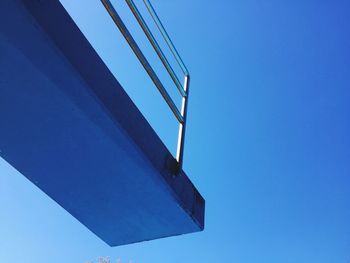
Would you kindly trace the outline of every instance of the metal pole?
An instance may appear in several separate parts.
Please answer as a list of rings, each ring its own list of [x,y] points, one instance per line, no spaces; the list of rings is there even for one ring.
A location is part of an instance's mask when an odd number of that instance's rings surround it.
[[[109,0],[100,0],[121,32],[131,48],[156,86],[159,91],[171,109],[177,119],[181,123],[185,122],[183,118],[176,106],[159,79],[151,66],[133,38],[123,22],[122,21],[118,14]]]
[[[137,8],[133,0],[125,0],[139,24],[143,30],[148,39],[165,67],[179,91],[182,96],[186,96],[186,94],[182,85],[176,75],[170,64],[162,51],[158,43],[151,32],[149,28],[145,22],[141,14]]]
[[[185,65],[178,52],[168,34],[158,16],[155,10],[149,0],[143,0],[143,1],[157,26],[161,33],[164,39],[171,51],[181,68],[183,72],[185,75],[189,75],[189,73]]]
[[[184,120],[183,123],[180,123],[179,126],[178,138],[177,151],[176,159],[178,163],[178,173],[180,173],[182,169],[183,163],[184,153],[185,133],[186,130],[187,112],[189,95],[190,75],[185,75],[184,82],[184,88],[187,95],[187,96],[182,98],[182,103],[181,114]]]

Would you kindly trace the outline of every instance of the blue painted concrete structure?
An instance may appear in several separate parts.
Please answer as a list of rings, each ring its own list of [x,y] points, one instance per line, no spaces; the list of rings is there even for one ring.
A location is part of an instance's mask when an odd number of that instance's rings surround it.
[[[111,246],[120,245],[203,230],[204,226],[204,200],[183,171],[180,176],[174,176],[172,170],[175,161],[165,146],[66,12],[58,0],[0,0],[0,155],[25,176],[93,232]]]

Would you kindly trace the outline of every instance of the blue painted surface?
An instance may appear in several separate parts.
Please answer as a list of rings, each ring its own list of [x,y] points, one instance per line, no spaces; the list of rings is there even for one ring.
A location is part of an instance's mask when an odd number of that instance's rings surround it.
[[[110,245],[118,245],[203,230],[204,225],[204,200],[200,195],[184,173],[178,177],[173,177],[168,166],[174,161],[169,152],[75,25],[58,1],[15,1],[5,0],[0,3],[0,88],[0,118],[3,124],[0,130],[0,155],[86,226]]]

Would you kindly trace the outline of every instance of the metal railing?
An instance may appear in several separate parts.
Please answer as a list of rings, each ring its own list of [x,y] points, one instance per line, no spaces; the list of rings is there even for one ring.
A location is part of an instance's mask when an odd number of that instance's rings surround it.
[[[134,39],[120,17],[110,1],[108,0],[100,0],[117,26],[142,65],[172,111],[179,123],[178,139],[177,146],[176,159],[178,164],[177,171],[181,173],[183,162],[185,133],[187,114],[187,110],[189,91],[190,76],[188,71],[173,43],[149,0],[142,0],[166,43],[182,71],[184,75],[184,80],[182,85],[170,64],[141,14],[135,4],[133,0],[125,0],[142,29],[158,56],[176,86],[182,97],[182,101],[181,112],[177,107],[159,79],[157,75],[149,63]]]

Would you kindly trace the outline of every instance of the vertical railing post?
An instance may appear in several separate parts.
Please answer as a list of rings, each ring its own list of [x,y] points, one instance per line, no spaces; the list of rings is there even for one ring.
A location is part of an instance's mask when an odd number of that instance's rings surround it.
[[[183,96],[182,99],[181,114],[183,118],[183,123],[180,123],[179,126],[178,139],[177,148],[176,159],[178,163],[178,173],[181,173],[183,164],[184,151],[185,135],[187,119],[187,111],[188,105],[189,93],[190,77],[189,75],[185,75],[184,80],[184,89],[186,93],[186,96]]]

